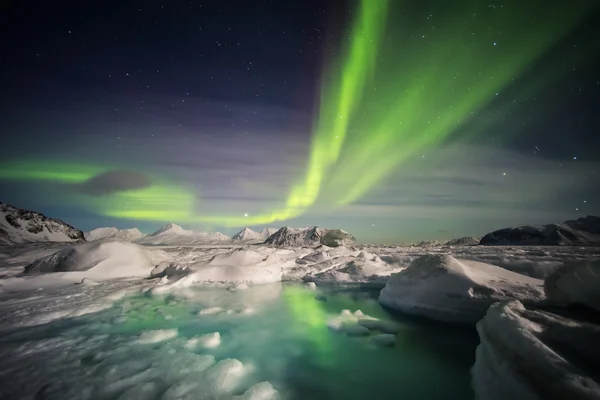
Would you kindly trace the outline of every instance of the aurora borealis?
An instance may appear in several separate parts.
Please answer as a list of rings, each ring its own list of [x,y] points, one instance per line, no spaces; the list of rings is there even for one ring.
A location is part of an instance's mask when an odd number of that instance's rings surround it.
[[[103,10],[79,4],[65,17],[40,22],[33,16],[21,29],[33,29],[24,46],[5,56],[16,62],[4,70],[8,117],[0,122],[9,139],[1,150],[0,200],[46,212],[85,229],[107,225],[155,227],[171,221],[190,227],[231,232],[245,226],[334,225],[349,229],[362,241],[392,241],[479,234],[509,224],[553,222],[600,212],[598,204],[598,119],[595,115],[600,91],[600,78],[592,67],[598,58],[596,23],[598,11],[594,1],[558,2],[533,1],[526,6],[513,0],[497,4],[473,0],[420,2],[395,0],[292,3],[254,6],[235,1],[183,8],[154,3]],[[109,29],[90,21],[108,21],[114,13],[122,17]]]

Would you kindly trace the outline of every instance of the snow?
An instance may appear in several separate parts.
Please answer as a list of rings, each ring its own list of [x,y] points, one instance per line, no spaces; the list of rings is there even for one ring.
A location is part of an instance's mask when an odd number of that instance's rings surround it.
[[[600,249],[591,247],[524,247],[462,246],[470,240],[431,244],[425,247],[359,246],[351,242],[323,244],[322,239],[331,231],[318,228],[286,228],[283,243],[287,248],[257,244],[250,240],[221,240],[218,235],[189,231],[172,224],[134,243],[111,233],[113,228],[105,228],[99,240],[76,244],[44,244],[0,247],[0,324],[2,332],[0,376],[9,378],[5,394],[9,398],[67,398],[166,399],[185,398],[274,399],[292,392],[297,398],[313,398],[312,386],[331,391],[331,398],[376,397],[381,384],[395,386],[394,394],[426,378],[436,382],[463,380],[471,359],[459,375],[453,366],[460,344],[431,347],[427,342],[428,335],[452,336],[451,329],[436,328],[402,316],[409,313],[443,321],[477,324],[481,340],[472,377],[478,398],[543,398],[544,389],[536,386],[537,380],[552,381],[556,373],[567,375],[551,389],[566,399],[578,394],[596,395],[597,382],[585,381],[588,386],[568,381],[580,374],[587,380],[586,365],[596,365],[600,355],[589,341],[598,336],[598,325],[567,310],[557,311],[554,307],[573,304],[598,309],[597,285]],[[429,390],[436,399],[458,390],[448,382],[443,386],[422,384],[418,392],[406,390],[407,396],[428,398],[418,395]],[[344,379],[328,387],[331,369]],[[361,373],[361,382],[348,382],[347,377]],[[535,373],[519,375],[531,365],[535,366]],[[371,289],[382,288],[378,303]],[[444,351],[454,351],[453,356],[440,361]],[[460,354],[472,354],[476,343]],[[494,394],[483,387],[496,388]]]
[[[4,203],[0,203],[0,243],[11,244],[20,244],[42,242],[74,242],[85,241],[83,232],[57,219],[49,218],[42,214],[32,211],[21,209]]]
[[[188,264],[188,268],[192,271],[187,275],[171,285],[178,287],[182,287],[203,284],[245,283],[260,284],[279,282],[282,278],[282,265],[286,263],[280,259],[276,254],[265,255],[256,251],[248,250],[235,250],[228,253],[215,255],[211,260],[195,263]]]
[[[585,305],[600,312],[600,261],[589,261],[585,262],[574,263],[565,265],[546,278],[544,285],[545,292],[550,301],[563,305],[570,305],[574,304]]]
[[[172,223],[164,226],[153,233],[136,240],[135,242],[139,244],[157,246],[155,245],[170,246],[184,246],[208,244],[216,244],[231,241],[230,237],[219,232],[210,233],[206,232],[198,232],[190,230],[187,230],[178,225]]]
[[[141,238],[145,235],[136,228],[124,229],[120,229],[112,227],[106,227],[102,228],[98,228],[88,232],[83,233],[87,241],[91,241],[107,239],[117,239],[121,240],[130,241],[136,240]]]
[[[78,271],[82,273],[72,276],[81,276],[80,280],[84,278],[98,279],[102,280],[126,277],[148,277],[156,262],[165,258],[166,254],[160,251],[148,249],[132,243],[117,241],[103,241],[83,243],[69,246],[51,255],[41,258],[26,266],[25,273],[71,272]]]
[[[401,272],[393,274],[380,294],[379,300],[383,305],[399,311],[441,321],[473,324],[482,318],[490,305],[498,301],[514,299],[529,301],[541,300],[545,297],[542,287],[543,281],[512,272],[493,265],[474,261],[457,259],[448,255],[426,255],[412,262],[410,266]]]
[[[314,226],[307,228],[299,228],[283,227],[266,239],[264,243],[279,246],[293,247],[302,246],[309,246],[313,247],[322,244],[331,247],[350,245],[355,242],[354,237],[347,232],[340,229],[327,229]]]
[[[597,381],[597,372],[600,368],[600,349],[597,345],[600,334],[600,326],[580,318],[574,319],[550,312],[537,309],[528,309],[519,300],[493,304],[482,321],[476,325],[481,341],[476,352],[476,361],[472,371],[476,399],[497,400],[513,398],[527,400],[556,399],[600,399],[600,386]]]
[[[236,234],[232,236],[232,241],[243,242],[262,242],[274,233],[279,230],[276,228],[264,228],[261,232],[257,232],[249,228],[245,228]]]

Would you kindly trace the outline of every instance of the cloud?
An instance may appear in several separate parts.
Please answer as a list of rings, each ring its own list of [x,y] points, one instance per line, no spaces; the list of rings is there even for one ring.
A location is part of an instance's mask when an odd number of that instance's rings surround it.
[[[93,196],[106,196],[125,191],[142,189],[151,186],[150,179],[142,173],[134,171],[118,170],[103,173],[95,176],[83,183],[75,185],[76,189],[81,192]]]

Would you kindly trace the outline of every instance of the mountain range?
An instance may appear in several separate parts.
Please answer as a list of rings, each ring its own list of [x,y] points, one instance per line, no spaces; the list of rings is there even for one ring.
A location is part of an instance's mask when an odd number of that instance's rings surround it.
[[[38,212],[18,208],[4,203],[0,203],[0,243],[4,245],[51,242],[79,242],[114,239],[133,242],[144,245],[188,246],[193,245],[217,245],[235,242],[246,243],[262,243],[288,247],[325,245],[331,247],[354,244],[355,239],[351,234],[340,229],[328,229],[315,226],[303,228],[294,228],[285,226],[279,229],[273,228],[266,228],[259,232],[246,227],[231,237],[219,232],[199,232],[185,229],[173,223],[165,225],[153,233],[145,235],[136,228],[122,229],[111,227],[98,228],[85,233],[58,219],[48,217]],[[471,237],[464,237],[446,241],[420,242],[414,245],[421,247],[475,245],[505,245],[600,246],[600,216],[587,216],[559,224],[531,225],[500,229],[484,235],[481,240]]]

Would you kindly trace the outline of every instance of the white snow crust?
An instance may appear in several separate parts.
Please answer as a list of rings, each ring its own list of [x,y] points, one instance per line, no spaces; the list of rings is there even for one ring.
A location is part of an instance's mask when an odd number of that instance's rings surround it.
[[[393,274],[380,294],[379,300],[383,305],[399,311],[448,322],[467,323],[475,323],[483,317],[491,304],[498,301],[513,299],[526,300],[540,300],[545,297],[542,287],[543,281],[518,274],[496,266],[474,261],[457,259],[448,255],[427,255],[413,261],[409,267],[399,273]]]

